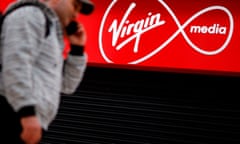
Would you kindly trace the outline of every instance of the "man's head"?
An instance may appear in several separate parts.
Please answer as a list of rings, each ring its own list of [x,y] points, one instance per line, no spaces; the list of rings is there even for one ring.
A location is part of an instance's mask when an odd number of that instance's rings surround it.
[[[63,27],[66,27],[70,22],[76,18],[79,13],[81,13],[87,15],[92,13],[94,9],[94,4],[89,0],[49,0],[49,6],[56,12],[59,17],[59,18],[62,23]]]

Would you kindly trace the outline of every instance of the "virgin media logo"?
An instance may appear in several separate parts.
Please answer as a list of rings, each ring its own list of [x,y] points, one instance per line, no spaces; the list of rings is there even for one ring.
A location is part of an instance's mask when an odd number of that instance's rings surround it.
[[[207,56],[217,55],[223,52],[229,44],[233,35],[234,23],[233,17],[229,9],[220,5],[214,5],[205,7],[193,13],[186,18],[186,10],[177,11],[170,7],[167,3],[162,0],[152,0],[147,3],[140,0],[133,1],[129,0],[119,1],[121,0],[113,0],[107,9],[103,17],[99,33],[99,44],[102,57],[109,63],[137,64],[152,59],[150,58],[161,56],[161,53],[164,53],[164,49],[166,49],[187,47],[189,51],[192,50],[200,55]],[[186,48],[181,52],[184,53]],[[183,18],[180,16],[184,14]]]

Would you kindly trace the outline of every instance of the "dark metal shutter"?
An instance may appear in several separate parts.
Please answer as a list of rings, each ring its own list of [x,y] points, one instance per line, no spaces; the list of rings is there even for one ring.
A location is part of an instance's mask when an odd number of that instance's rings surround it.
[[[239,89],[240,78],[231,76],[213,76],[207,75],[154,72],[131,70],[90,67],[86,71],[84,79],[76,93],[70,96],[63,96],[58,116],[52,124],[43,139],[43,144],[69,144],[73,143],[88,144],[125,144],[129,143],[136,144],[161,144],[165,143],[204,144],[218,143],[231,144],[235,144],[240,143],[240,106],[237,100],[240,95]]]

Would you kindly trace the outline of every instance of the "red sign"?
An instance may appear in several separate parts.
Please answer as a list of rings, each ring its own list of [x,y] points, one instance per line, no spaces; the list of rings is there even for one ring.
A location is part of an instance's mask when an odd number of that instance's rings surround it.
[[[138,0],[103,0],[105,1],[92,0],[95,4],[95,10],[90,16],[80,15],[78,20],[83,23],[87,31],[87,40],[86,51],[88,54],[89,64],[110,67],[120,67],[147,70],[153,70],[166,71],[211,73],[240,74],[240,19],[239,0],[210,0],[202,1],[190,0],[186,2],[181,2],[178,0],[152,0],[148,1]]]
[[[0,3],[0,12],[3,12],[8,5],[12,2],[17,1],[15,0],[2,0]]]
[[[239,8],[240,0],[216,0],[202,1],[190,0],[186,2],[179,2],[179,0],[152,0],[148,1],[138,0],[108,0],[102,1],[92,0],[95,4],[95,10],[93,14],[89,16],[80,16],[80,20],[85,24],[88,34],[87,50],[90,64],[99,64],[107,66],[116,66],[145,69],[185,71],[194,72],[201,72],[240,73],[240,28],[240,22],[239,20],[240,12]]]

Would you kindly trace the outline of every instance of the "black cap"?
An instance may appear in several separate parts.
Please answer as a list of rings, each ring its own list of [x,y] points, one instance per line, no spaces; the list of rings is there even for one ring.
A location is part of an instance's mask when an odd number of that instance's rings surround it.
[[[82,3],[82,7],[80,11],[80,13],[87,15],[92,13],[94,9],[94,6],[93,2],[92,2],[89,0],[77,0]]]

